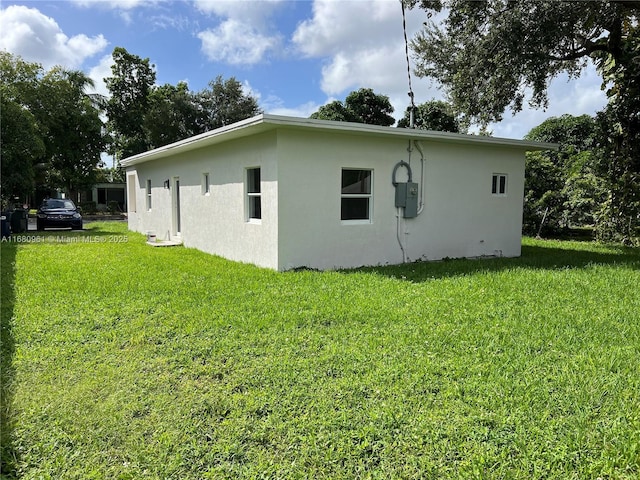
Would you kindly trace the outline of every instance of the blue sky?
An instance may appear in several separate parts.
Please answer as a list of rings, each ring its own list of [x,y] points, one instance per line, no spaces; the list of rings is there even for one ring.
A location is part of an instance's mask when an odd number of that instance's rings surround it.
[[[158,84],[186,81],[191,90],[200,90],[218,75],[228,78],[233,76],[243,84],[246,90],[258,98],[261,108],[268,113],[307,117],[322,105],[335,99],[343,100],[350,91],[365,87],[390,97],[398,120],[408,105],[408,85],[400,3],[396,0],[238,0],[232,2],[217,0],[48,0],[14,1],[2,0],[0,14],[0,48],[49,68],[56,65],[83,70],[96,81],[98,92],[107,94],[102,79],[110,74],[111,53],[115,47],[124,47],[131,53],[150,60],[156,67]],[[590,64],[579,79],[570,81],[565,77],[556,78],[550,85],[550,103],[547,111],[527,109],[515,116],[506,112],[504,121],[490,126],[495,136],[519,138],[548,117],[564,114],[593,114],[604,106],[606,99],[600,88],[601,79]],[[433,81],[412,76],[416,103],[443,98],[443,94]],[[422,10],[407,11],[407,30],[411,38],[427,18]]]

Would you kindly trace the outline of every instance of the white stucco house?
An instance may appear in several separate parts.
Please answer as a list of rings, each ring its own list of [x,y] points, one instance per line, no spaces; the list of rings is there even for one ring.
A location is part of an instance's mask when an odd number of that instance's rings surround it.
[[[170,240],[236,261],[247,262],[279,271],[302,267],[332,269],[459,257],[498,256],[520,256],[522,213],[526,151],[553,149],[557,145],[498,138],[308,119],[263,114],[246,120],[122,160],[126,172],[129,229],[146,234],[153,231],[159,240]]]

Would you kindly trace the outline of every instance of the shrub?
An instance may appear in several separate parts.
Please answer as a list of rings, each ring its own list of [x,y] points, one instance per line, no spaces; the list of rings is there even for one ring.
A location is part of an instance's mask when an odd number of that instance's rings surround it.
[[[112,213],[116,213],[121,212],[121,210],[118,202],[116,201],[109,201],[107,207],[109,212]]]
[[[80,203],[79,206],[82,210],[82,213],[91,214],[95,214],[97,211],[97,206],[95,201],[86,201]]]

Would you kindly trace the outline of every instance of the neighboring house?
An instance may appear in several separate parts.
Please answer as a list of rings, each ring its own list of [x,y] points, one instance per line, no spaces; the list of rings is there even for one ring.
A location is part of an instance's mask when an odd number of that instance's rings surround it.
[[[81,201],[92,201],[96,203],[96,206],[99,211],[107,211],[111,202],[117,202],[120,211],[126,211],[127,207],[126,202],[126,183],[112,182],[114,183],[99,183],[94,185],[91,189],[81,193]]]
[[[264,114],[123,160],[127,181],[128,225],[132,231],[156,233],[158,240],[180,240],[184,245],[234,260],[279,270],[301,267],[329,269],[441,259],[447,257],[520,256],[525,159],[525,151],[557,148],[554,144],[340,122],[296,118]]]

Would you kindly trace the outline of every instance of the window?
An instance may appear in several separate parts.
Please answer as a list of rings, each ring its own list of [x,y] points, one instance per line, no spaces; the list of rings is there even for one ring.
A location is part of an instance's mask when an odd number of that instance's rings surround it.
[[[210,194],[210,190],[209,173],[203,173],[202,176],[202,194],[204,195],[208,195]]]
[[[150,211],[152,207],[152,203],[151,184],[151,179],[147,179],[146,184],[146,206],[148,211]]]
[[[348,169],[342,169],[341,194],[341,220],[346,221],[363,220],[370,221],[371,217],[372,181],[372,170]]]
[[[247,170],[247,192],[248,214],[248,220],[257,219],[261,219],[261,181],[260,168],[251,168]]]
[[[492,179],[492,194],[502,196],[506,195],[507,191],[507,174],[493,174]]]

